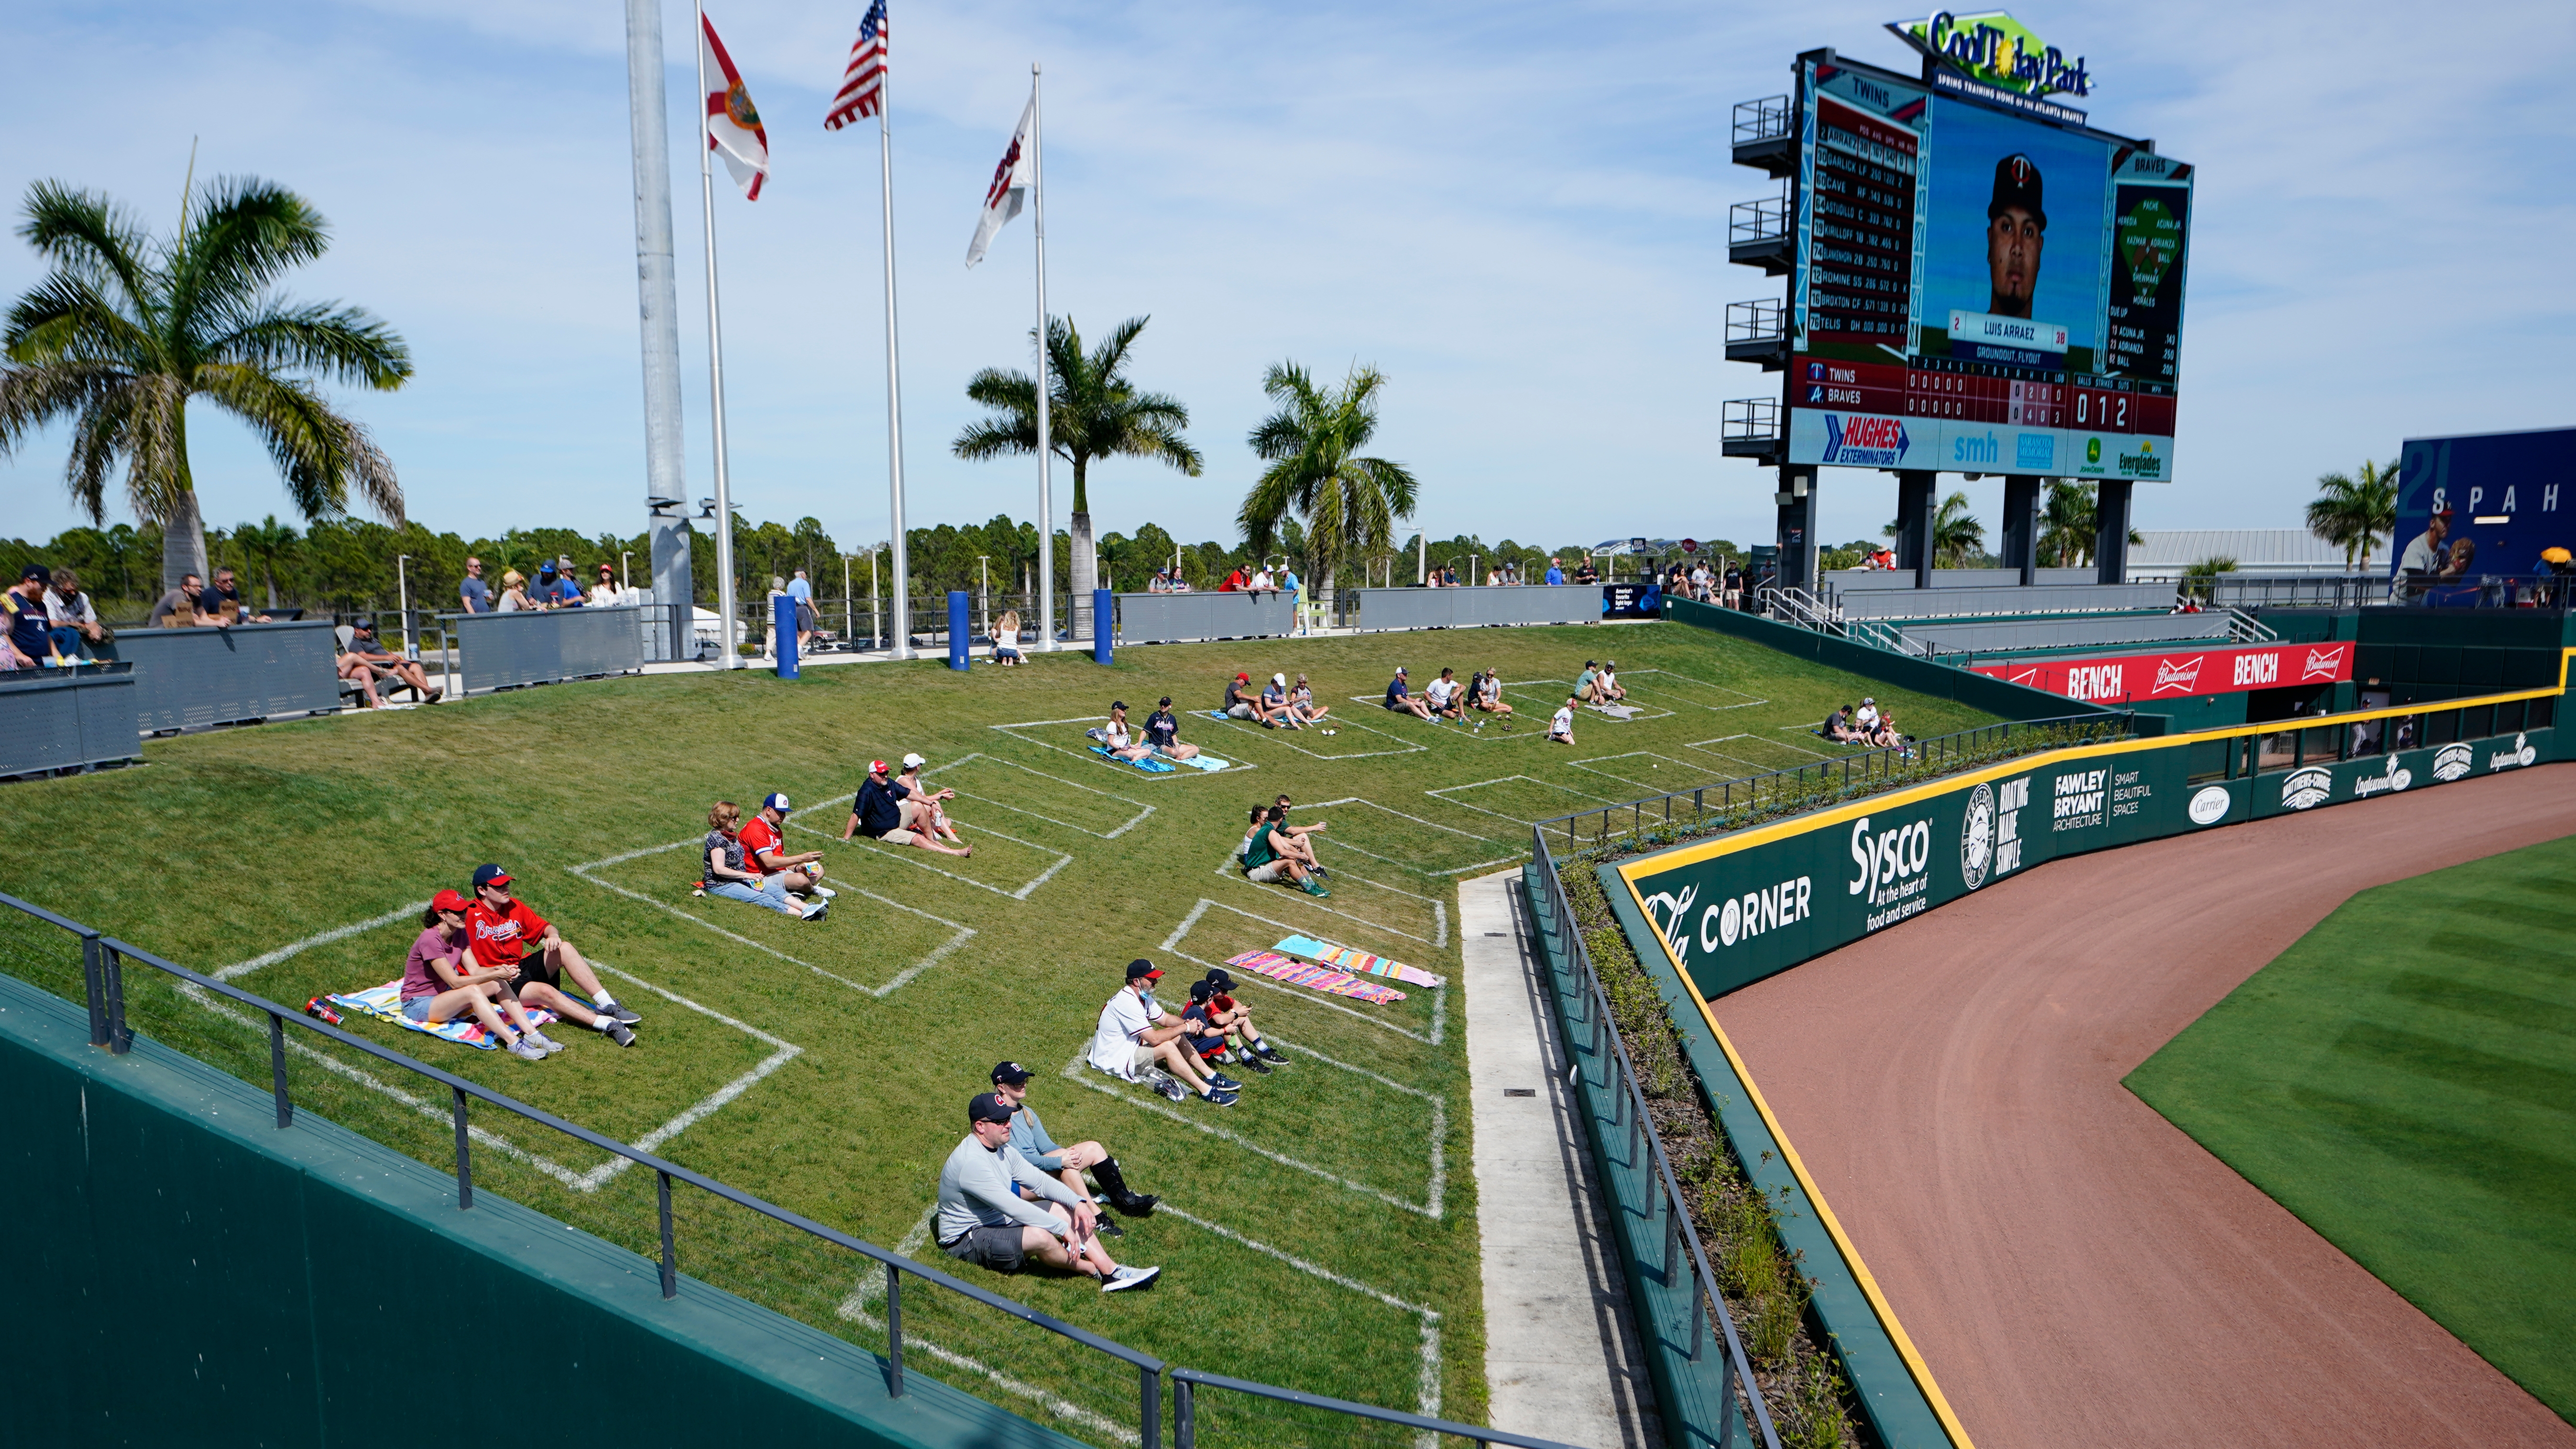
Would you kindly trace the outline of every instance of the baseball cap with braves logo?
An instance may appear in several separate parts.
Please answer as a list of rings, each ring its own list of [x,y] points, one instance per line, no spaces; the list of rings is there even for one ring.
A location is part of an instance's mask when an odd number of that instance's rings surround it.
[[[487,863],[477,867],[472,876],[472,885],[478,891],[487,886],[507,886],[514,879],[497,864]]]

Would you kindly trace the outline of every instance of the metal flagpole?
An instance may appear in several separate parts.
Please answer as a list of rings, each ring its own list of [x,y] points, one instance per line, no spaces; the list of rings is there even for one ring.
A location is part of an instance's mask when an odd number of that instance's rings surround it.
[[[908,554],[904,515],[903,449],[901,427],[895,257],[892,212],[890,123],[890,87],[881,78],[876,110],[880,125],[889,435],[893,646],[888,651],[891,658],[912,658],[909,636]]]
[[[1041,65],[1032,62],[1031,179],[1035,249],[1035,289],[1037,325],[1036,422],[1040,493],[1039,558],[1040,607],[1038,649],[1054,649],[1052,547],[1050,388],[1046,291],[1042,148]]]
[[[705,25],[702,3],[697,8],[697,63],[696,136],[701,169],[709,323],[710,377],[714,471],[714,500],[719,589],[721,668],[729,670],[739,666],[737,603],[732,540],[721,351],[720,307],[709,137],[706,125]]]

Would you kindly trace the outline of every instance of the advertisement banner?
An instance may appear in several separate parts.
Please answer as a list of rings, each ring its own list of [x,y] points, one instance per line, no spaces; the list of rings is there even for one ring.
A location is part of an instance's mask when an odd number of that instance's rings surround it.
[[[1673,961],[1710,998],[1846,945],[2052,859],[2519,768],[2553,757],[2551,731],[2541,729],[2510,736],[2267,772],[2248,779],[2189,779],[2191,748],[2206,735],[2127,741],[2055,752],[1621,862],[1603,870],[1605,887],[1630,892]]]
[[[2092,658],[2070,657],[2000,661],[1969,666],[1974,672],[2092,703],[2124,703],[2351,681],[2355,646],[2349,642],[2173,649],[2157,653]]]

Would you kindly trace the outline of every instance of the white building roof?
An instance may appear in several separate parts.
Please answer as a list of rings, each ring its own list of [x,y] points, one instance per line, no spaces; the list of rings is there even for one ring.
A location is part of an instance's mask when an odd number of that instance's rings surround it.
[[[2232,557],[2240,574],[2344,573],[2346,566],[2344,551],[2303,529],[2142,530],[2143,543],[2132,544],[2128,555],[2131,573],[2178,577],[2187,566],[2211,557]],[[2390,544],[2384,538],[2373,551],[2375,563],[2385,564]]]

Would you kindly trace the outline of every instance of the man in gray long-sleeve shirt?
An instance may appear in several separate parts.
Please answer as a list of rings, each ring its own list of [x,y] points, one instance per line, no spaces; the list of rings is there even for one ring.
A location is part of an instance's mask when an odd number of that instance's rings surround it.
[[[944,1164],[939,1182],[936,1233],[941,1246],[952,1257],[1002,1272],[1017,1272],[1030,1258],[1101,1279],[1103,1292],[1115,1292],[1149,1283],[1161,1269],[1121,1267],[1111,1259],[1096,1237],[1097,1210],[1089,1200],[1033,1166],[1009,1143],[1012,1109],[987,1092],[969,1102],[969,1132]],[[1019,1195],[1022,1186],[1048,1205],[1043,1208]]]

